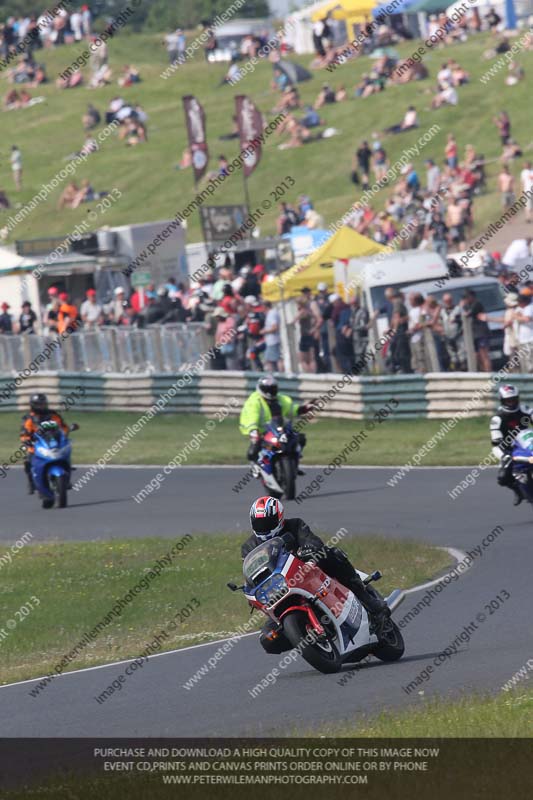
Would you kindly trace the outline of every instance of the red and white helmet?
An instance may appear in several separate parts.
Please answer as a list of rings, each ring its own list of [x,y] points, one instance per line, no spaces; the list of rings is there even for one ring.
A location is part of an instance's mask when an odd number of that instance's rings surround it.
[[[259,540],[266,541],[274,537],[280,533],[284,524],[284,508],[281,502],[275,498],[270,496],[264,496],[257,499],[252,505],[250,509],[250,521],[252,529]]]
[[[520,397],[518,389],[513,385],[506,384],[500,387],[499,391],[500,407],[500,412],[507,413],[512,413],[518,411],[520,404]]]

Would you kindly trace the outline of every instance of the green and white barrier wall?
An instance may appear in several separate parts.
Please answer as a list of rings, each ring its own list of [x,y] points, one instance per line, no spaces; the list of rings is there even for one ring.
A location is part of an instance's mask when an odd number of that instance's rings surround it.
[[[70,397],[76,409],[90,411],[113,410],[146,411],[162,397],[166,398],[161,413],[209,413],[218,409],[233,397],[242,403],[255,386],[258,375],[244,372],[204,371],[196,374],[178,373],[174,374],[70,373],[39,372],[15,383],[16,376],[0,376],[0,411],[22,411],[27,408],[29,396],[35,392],[47,393],[51,405],[60,407]],[[434,373],[425,375],[371,376],[348,378],[337,374],[317,375],[279,376],[280,389],[301,402],[320,397],[321,414],[326,417],[356,419],[371,415],[394,398],[399,402],[394,414],[401,418],[447,418],[461,411],[471,416],[488,414],[496,407],[498,386],[503,382],[486,373]],[[518,385],[526,402],[533,400],[533,375],[508,375],[504,380]]]

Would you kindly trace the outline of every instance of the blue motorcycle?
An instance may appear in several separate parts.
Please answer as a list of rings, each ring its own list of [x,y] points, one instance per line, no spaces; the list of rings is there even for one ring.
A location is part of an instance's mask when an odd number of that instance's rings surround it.
[[[513,468],[513,475],[523,497],[528,502],[533,504],[533,430],[529,429],[520,432],[516,437],[513,444],[512,454]]]
[[[262,447],[258,457],[257,465],[259,467],[263,484],[271,496],[281,499],[284,495],[288,500],[294,500],[296,493],[296,479],[301,452],[298,433],[294,430],[290,421],[284,423],[282,419],[277,418],[270,421],[266,426],[266,430],[262,438]]]
[[[51,420],[42,422],[34,436],[33,442],[34,450],[31,460],[31,472],[33,483],[38,492],[41,499],[43,508],[50,509],[56,504],[59,508],[67,507],[67,492],[70,485],[71,465],[71,442],[57,423]],[[80,427],[76,424],[70,425],[70,431],[76,430]]]

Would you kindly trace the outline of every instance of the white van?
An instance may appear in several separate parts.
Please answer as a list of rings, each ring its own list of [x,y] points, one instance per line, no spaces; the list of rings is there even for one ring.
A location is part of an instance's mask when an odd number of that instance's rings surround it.
[[[346,299],[357,293],[362,294],[363,302],[371,316],[384,305],[386,287],[402,288],[417,283],[436,280],[449,277],[446,264],[439,254],[428,250],[406,250],[392,253],[382,257],[381,255],[362,258],[351,258],[347,264],[343,261],[335,261],[334,268],[335,291]],[[387,319],[385,314],[378,316],[378,334],[383,333],[387,326]]]

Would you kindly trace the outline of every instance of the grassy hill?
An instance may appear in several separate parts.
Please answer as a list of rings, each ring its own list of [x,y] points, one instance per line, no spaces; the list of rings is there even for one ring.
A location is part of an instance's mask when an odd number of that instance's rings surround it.
[[[271,65],[263,62],[236,87],[218,86],[227,66],[206,64],[202,54],[165,80],[159,77],[167,62],[160,35],[131,35],[124,32],[108,45],[115,81],[123,64],[134,63],[140,70],[143,82],[122,90],[115,84],[99,90],[80,89],[61,91],[54,87],[55,78],[82,52],[79,44],[37,54],[46,65],[50,83],[30,92],[46,97],[46,102],[27,109],[1,112],[0,187],[5,189],[12,203],[26,203],[67,164],[65,157],[82,146],[84,135],[80,119],[88,101],[104,112],[111,98],[119,93],[129,101],[142,103],[149,115],[149,142],[130,149],[112,134],[76,173],[77,182],[88,176],[96,190],[119,188],[123,195],[98,223],[112,225],[144,222],[171,217],[190,202],[195,194],[190,170],[180,172],[175,168],[187,143],[181,100],[183,94],[194,93],[206,108],[212,169],[220,152],[231,158],[238,154],[237,141],[221,142],[217,137],[230,131],[236,93],[249,93],[264,112],[270,112],[279,96],[270,89]],[[500,155],[499,137],[491,119],[503,107],[512,115],[513,135],[524,148],[530,143],[530,99],[527,79],[513,88],[504,86],[505,69],[484,86],[478,79],[491,64],[480,57],[488,42],[485,35],[470,42],[430,53],[425,59],[431,74],[430,80],[393,88],[364,100],[354,99],[322,109],[327,123],[342,132],[332,139],[315,142],[294,150],[278,150],[280,138],[274,133],[265,146],[263,160],[248,184],[254,209],[287,174],[297,181],[288,199],[294,201],[299,193],[309,193],[329,224],[339,218],[359,196],[349,180],[352,154],[360,140],[402,119],[407,104],[415,105],[420,115],[421,130],[384,138],[391,164],[435,122],[442,128],[414,161],[423,175],[423,160],[431,156],[441,162],[447,133],[455,132],[462,155],[465,144],[471,143],[489,159]],[[90,211],[87,204],[76,210],[56,210],[61,186],[12,232],[8,240],[69,233]],[[471,83],[459,89],[459,107],[430,111],[429,89],[443,60],[453,56],[471,72]],[[329,80],[335,88],[344,83],[352,96],[354,86],[372,63],[366,57],[338,68],[333,74],[321,69],[300,89],[305,102],[314,102],[322,82]],[[489,166],[489,192],[475,201],[475,216],[478,230],[501,213],[495,186],[498,163]],[[242,177],[237,171],[213,194],[213,203],[242,202]],[[9,161],[10,144],[18,144],[23,154],[24,184],[20,194],[14,190]],[[274,233],[277,204],[262,219],[262,233]],[[201,239],[197,213],[189,219],[188,241]],[[533,66],[533,52],[518,55],[527,75]],[[0,90],[3,96],[9,88],[4,74],[0,74]],[[416,45],[405,43],[398,49],[406,56]],[[377,207],[385,201],[386,190],[375,197]],[[297,59],[307,67],[310,56]],[[0,211],[0,226],[7,215]],[[512,168],[518,173],[522,160]]]

